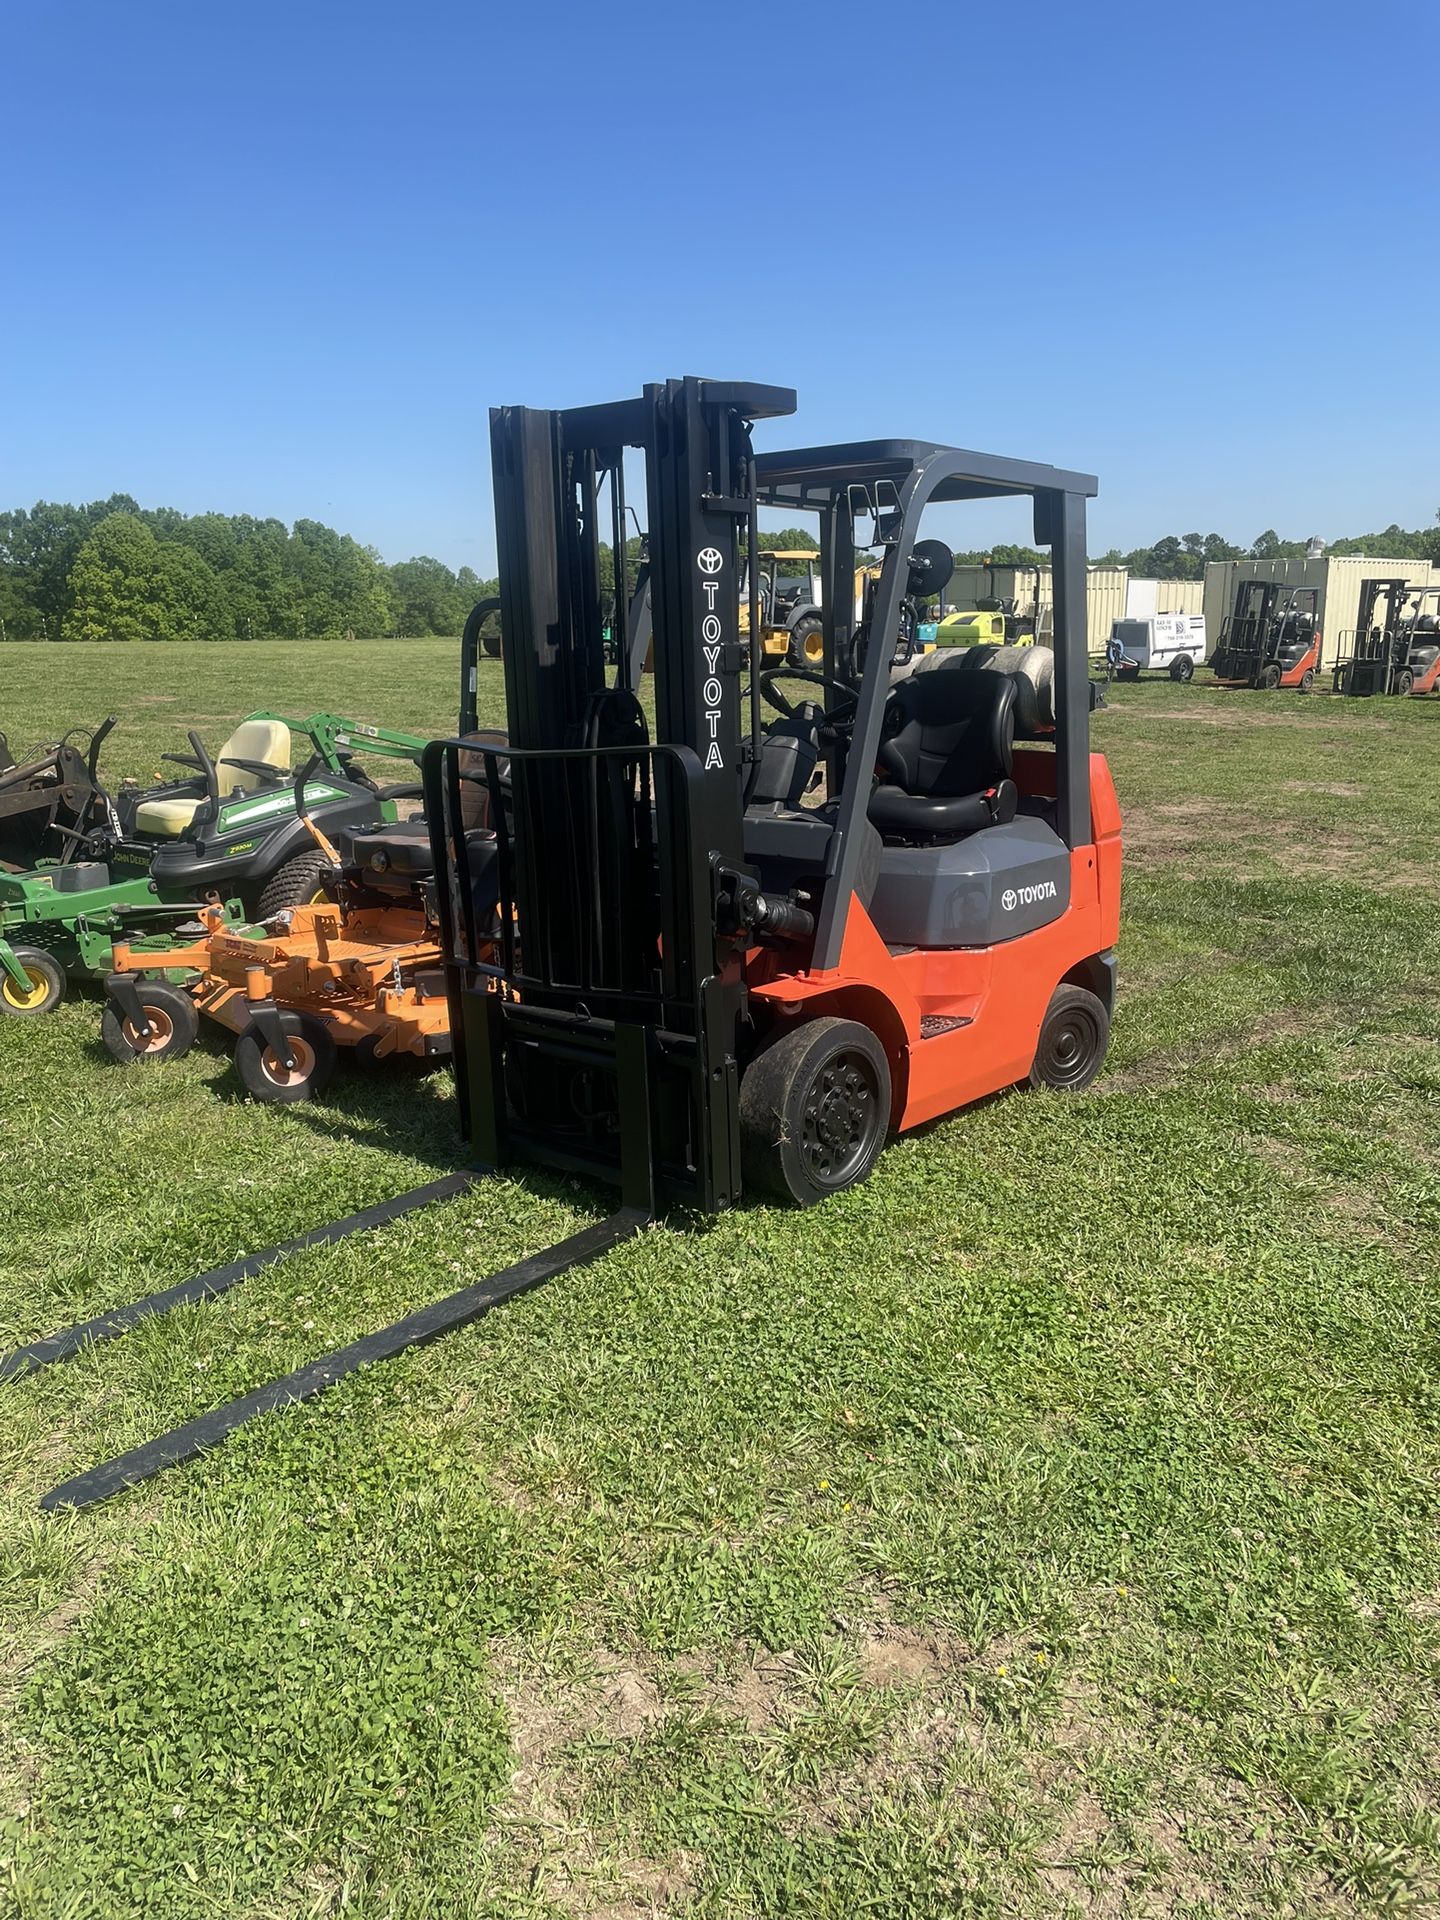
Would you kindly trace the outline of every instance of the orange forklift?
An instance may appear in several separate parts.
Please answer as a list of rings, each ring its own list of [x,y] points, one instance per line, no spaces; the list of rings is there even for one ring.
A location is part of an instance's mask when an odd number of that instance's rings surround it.
[[[606,1255],[667,1210],[714,1212],[766,1195],[808,1207],[869,1177],[887,1140],[1018,1084],[1074,1095],[1102,1070],[1113,1010],[1121,867],[1120,812],[1105,758],[1090,751],[1085,526],[1092,476],[920,440],[891,439],[761,452],[751,435],[795,410],[793,390],[690,377],[649,385],[637,397],[556,411],[501,407],[491,417],[508,741],[432,743],[424,770],[460,1123],[474,1167],[35,1345],[0,1368],[27,1371],[184,1299],[205,1298],[268,1261],[435,1201],[501,1167],[542,1166],[619,1187],[608,1217],[51,1490],[41,1505],[80,1508],[214,1446],[248,1419],[320,1393],[355,1371],[466,1325],[518,1294]],[[917,605],[940,591],[953,563],[920,528],[924,511],[998,499],[1031,502],[1035,543],[1051,548],[1054,583],[1053,677],[1016,673],[960,650],[906,662]],[[818,521],[824,653],[818,666],[768,665],[762,650],[758,516]],[[608,648],[599,540],[613,547],[617,604],[628,604],[626,482],[645,473],[651,629]],[[874,591],[855,607],[856,555],[881,553]],[[489,795],[489,832],[474,831],[473,794]],[[749,574],[750,625],[742,638],[739,585]],[[645,659],[653,657],[654,701],[639,699]]]
[[[1233,612],[1227,616],[1210,666],[1219,685],[1310,693],[1321,665],[1323,643],[1318,589],[1267,580],[1250,579],[1239,582]]]

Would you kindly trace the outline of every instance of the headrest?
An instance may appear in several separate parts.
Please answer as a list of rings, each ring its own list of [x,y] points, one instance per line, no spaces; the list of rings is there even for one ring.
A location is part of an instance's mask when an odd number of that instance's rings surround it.
[[[1013,679],[1016,689],[1016,733],[1019,738],[1033,737],[1049,731],[1054,726],[1054,649],[1040,644],[1022,645],[978,645],[965,648],[942,648],[922,657],[915,667],[912,679],[939,673],[966,672],[999,673]]]

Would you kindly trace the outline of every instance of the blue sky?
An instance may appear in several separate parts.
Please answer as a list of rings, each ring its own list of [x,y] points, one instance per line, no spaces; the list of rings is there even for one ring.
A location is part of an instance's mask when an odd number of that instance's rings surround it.
[[[131,492],[145,504],[322,518],[398,559],[423,551],[488,571],[493,552],[485,410],[498,401],[553,405],[615,397],[665,375],[691,371],[795,385],[801,406],[792,430],[765,429],[764,445],[904,433],[1098,472],[1092,549],[1184,532],[1332,534],[1428,523],[1440,504],[1440,246],[1440,164],[1423,95],[1404,88],[1440,57],[1440,13],[1431,0],[1380,0],[1362,13],[1321,5],[834,4],[801,10],[647,4],[132,4],[37,0],[7,10],[0,77],[6,283],[0,310],[0,505]],[[1025,533],[993,522],[976,540]]]

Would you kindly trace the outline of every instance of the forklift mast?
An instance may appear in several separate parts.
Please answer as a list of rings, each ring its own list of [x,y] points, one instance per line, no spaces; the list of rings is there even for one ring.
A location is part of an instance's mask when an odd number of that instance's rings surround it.
[[[738,1025],[744,1010],[740,939],[725,897],[743,879],[741,835],[750,739],[742,723],[740,677],[750,655],[739,634],[739,581],[753,541],[754,484],[749,422],[794,411],[791,390],[688,378],[647,386],[638,400],[561,411],[497,408],[491,424],[509,743],[475,754],[483,769],[462,772],[457,755],[431,757],[429,814],[449,840],[448,871],[467,874],[462,783],[483,780],[495,804],[502,965],[490,965],[468,886],[441,888],[451,956],[457,1079],[466,1128],[481,1159],[496,1165],[516,1154],[573,1171],[614,1173],[636,1203],[651,1206],[659,1193],[714,1209],[738,1193]],[[655,637],[653,735],[638,698],[643,653],[627,645],[611,680],[607,668],[600,540],[608,537],[616,569],[614,605],[632,605],[626,562],[625,452],[644,456],[649,527],[648,596]],[[509,764],[508,815],[500,789],[500,759]]]

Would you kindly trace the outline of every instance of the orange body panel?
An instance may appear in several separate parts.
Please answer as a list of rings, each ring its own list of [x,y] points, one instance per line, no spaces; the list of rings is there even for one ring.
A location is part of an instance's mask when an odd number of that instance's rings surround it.
[[[888,1048],[893,1082],[892,1123],[897,1130],[908,1130],[1013,1084],[1027,1075],[1034,1061],[1042,1020],[1056,987],[1085,962],[1114,948],[1119,932],[1121,850],[1119,802],[1103,755],[1089,756],[1093,842],[1071,852],[1071,902],[1057,921],[1004,943],[977,949],[917,949],[891,954],[859,901],[851,902],[839,966],[791,975],[774,970],[775,955],[756,949],[746,959],[751,991],[783,1021],[829,1013],[857,1020],[873,1028]],[[1024,791],[1044,791],[1047,773],[1053,783],[1053,757],[1016,752],[1016,780]]]
[[[1307,671],[1318,670],[1320,650],[1318,640],[1307,651],[1298,663],[1282,675],[1280,683],[1281,688],[1292,688],[1298,686]]]
[[[1436,659],[1422,675],[1417,676],[1411,689],[1411,697],[1440,691],[1440,653]]]

